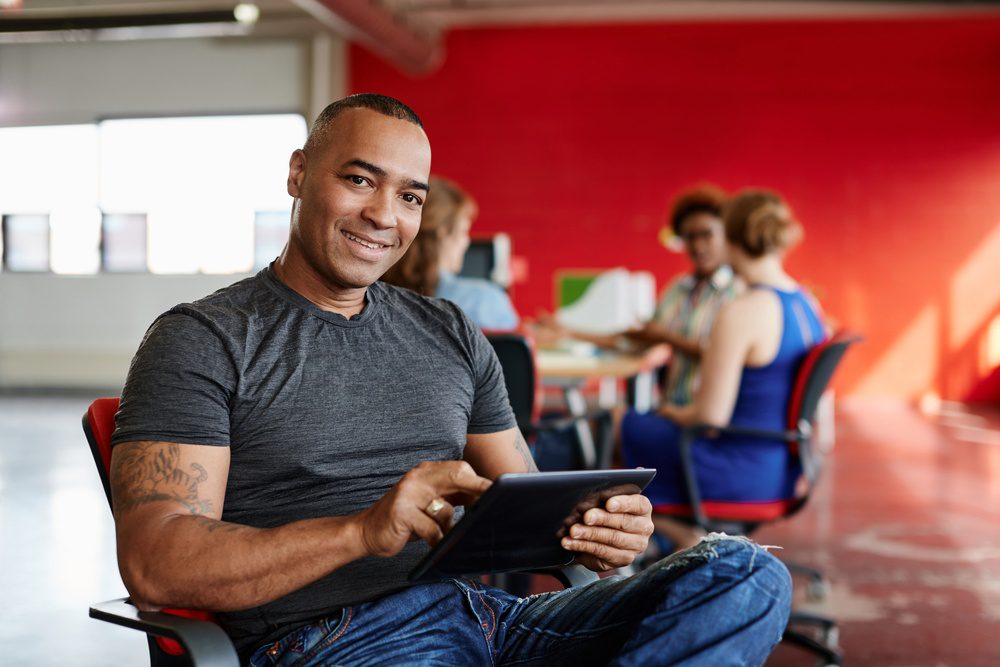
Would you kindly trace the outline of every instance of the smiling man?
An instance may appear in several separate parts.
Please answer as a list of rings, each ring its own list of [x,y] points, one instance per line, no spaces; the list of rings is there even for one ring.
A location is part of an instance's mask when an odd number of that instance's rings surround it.
[[[760,664],[778,639],[788,613],[788,575],[780,563],[745,540],[718,537],[632,577],[604,579],[586,587],[523,599],[461,578],[410,586],[405,576],[450,525],[455,505],[473,502],[501,473],[532,471],[535,466],[511,415],[498,362],[481,332],[452,304],[381,284],[378,279],[405,251],[417,233],[430,170],[431,150],[419,118],[397,99],[359,94],[330,105],[318,118],[304,147],[291,155],[287,188],[294,199],[289,240],[281,258],[258,274],[193,303],[178,305],[153,322],[132,362],[117,419],[111,473],[120,569],[133,600],[140,608],[189,607],[216,611],[244,661],[254,664],[369,664],[472,665],[541,662],[560,664],[663,664],[698,661],[708,664]],[[588,568],[602,572],[628,564],[645,549],[652,528],[649,502],[640,495],[624,495],[588,512],[563,543]]]

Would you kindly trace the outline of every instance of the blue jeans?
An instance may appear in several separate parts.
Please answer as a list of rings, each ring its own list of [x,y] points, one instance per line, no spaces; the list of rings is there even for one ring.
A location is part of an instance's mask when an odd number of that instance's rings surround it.
[[[783,564],[747,539],[712,534],[696,547],[672,555],[631,577],[609,577],[584,586],[523,598],[471,581],[455,579],[414,587],[376,600],[340,610],[336,614],[294,630],[276,642],[257,648],[250,665],[421,665],[445,667],[507,665],[618,665],[622,666],[689,665],[761,665],[780,639],[789,614],[791,587],[790,577]]]

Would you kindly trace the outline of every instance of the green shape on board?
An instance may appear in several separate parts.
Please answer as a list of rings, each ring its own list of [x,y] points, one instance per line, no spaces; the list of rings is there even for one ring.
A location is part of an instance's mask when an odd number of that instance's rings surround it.
[[[568,306],[579,300],[596,278],[597,273],[564,273],[559,275],[558,293],[559,297],[558,306],[563,307]]]

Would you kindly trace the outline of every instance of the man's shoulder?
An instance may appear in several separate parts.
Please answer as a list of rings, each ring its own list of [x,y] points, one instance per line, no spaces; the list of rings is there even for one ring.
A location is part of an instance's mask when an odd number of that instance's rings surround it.
[[[380,294],[393,326],[414,329],[434,337],[441,335],[462,341],[461,346],[466,348],[479,329],[468,315],[459,305],[445,298],[423,296],[411,290],[379,282],[374,285],[381,290]]]
[[[193,301],[177,304],[159,316],[156,322],[171,321],[177,326],[190,325],[197,322],[214,330],[218,333],[235,329],[245,331],[249,322],[260,317],[263,312],[273,311],[273,307],[267,305],[273,296],[264,283],[262,272],[240,280]]]
[[[396,286],[379,281],[371,287],[380,290],[381,297],[385,302],[386,307],[398,311],[417,314],[444,322],[451,322],[461,319],[461,312],[452,302],[436,297],[427,297],[409,289]]]

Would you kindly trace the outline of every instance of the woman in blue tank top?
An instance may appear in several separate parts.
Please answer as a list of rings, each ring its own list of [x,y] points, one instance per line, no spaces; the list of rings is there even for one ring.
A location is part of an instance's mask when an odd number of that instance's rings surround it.
[[[785,253],[801,239],[802,230],[781,198],[772,191],[748,190],[736,195],[725,208],[724,217],[730,264],[751,288],[721,309],[703,359],[701,382],[694,402],[684,407],[665,403],[653,414],[627,413],[621,425],[622,454],[626,466],[656,467],[659,473],[645,492],[655,505],[687,502],[678,445],[681,427],[694,424],[737,425],[780,430],[785,428],[788,404],[797,370],[808,350],[826,337],[817,307],[782,266]],[[730,501],[768,501],[792,497],[800,471],[790,457],[786,442],[728,436],[696,443],[693,450],[697,477],[705,500]],[[657,530],[682,549],[698,541],[698,530],[670,518],[653,515]]]

